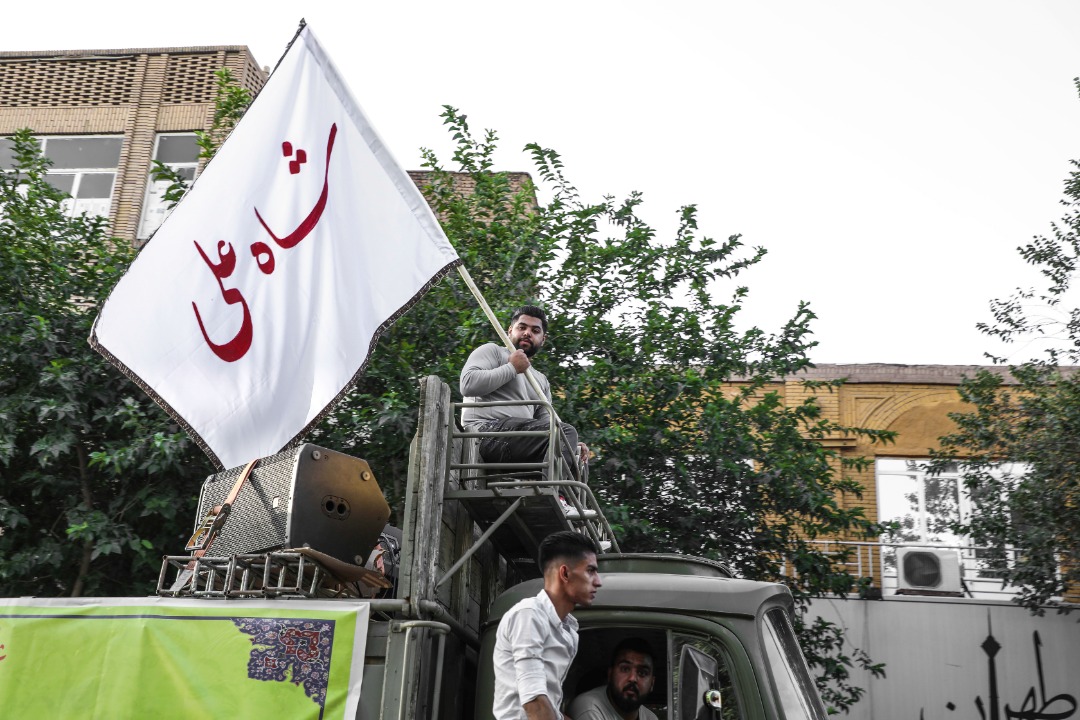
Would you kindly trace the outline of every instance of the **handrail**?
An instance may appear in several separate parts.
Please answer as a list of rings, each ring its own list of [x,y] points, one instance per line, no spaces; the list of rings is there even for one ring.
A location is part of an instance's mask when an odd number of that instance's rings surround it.
[[[602,552],[608,549],[620,553],[620,548],[608,521],[601,511],[599,503],[587,484],[588,466],[584,463],[578,464],[576,475],[571,468],[565,468],[571,478],[565,479],[562,471],[565,465],[560,449],[562,440],[558,417],[551,413],[548,431],[494,431],[458,430],[455,419],[461,408],[550,405],[546,402],[530,399],[526,400],[477,401],[465,400],[454,403],[449,431],[450,440],[504,436],[535,436],[548,433],[549,438],[545,462],[534,463],[449,462],[448,470],[483,470],[495,472],[499,481],[488,480],[484,486],[497,494],[500,490],[554,488],[559,491],[560,499],[569,505],[568,518],[597,544]],[[507,472],[535,470],[545,474],[546,480],[523,479],[513,480]],[[508,511],[484,534],[485,539],[512,514]],[[440,586],[465,563],[459,562],[439,582]]]
[[[488,467],[495,469],[509,469],[513,470],[534,469],[542,470],[549,469],[553,477],[561,477],[562,458],[558,450],[561,430],[559,426],[561,422],[550,403],[546,400],[527,399],[527,400],[481,401],[470,401],[464,400],[453,404],[455,411],[451,414],[450,427],[450,439],[470,437],[493,437],[500,434],[519,437],[532,436],[536,433],[549,435],[545,462],[538,464],[484,464]],[[466,430],[458,430],[455,419],[462,408],[474,407],[538,406],[547,407],[549,415],[548,431],[531,431],[481,432]],[[479,469],[483,468],[451,462],[447,468],[451,470]]]
[[[405,631],[404,646],[404,653],[401,664],[403,668],[407,668],[411,646],[410,637],[414,629],[429,629],[438,634],[439,638],[434,683],[434,691],[432,720],[437,720],[438,715],[445,650],[445,638],[451,629],[449,625],[440,622],[428,620],[411,620],[391,623],[391,631],[396,632]],[[406,684],[408,677],[403,671],[400,685],[398,715],[399,720],[403,717],[403,712],[408,704],[406,700]]]

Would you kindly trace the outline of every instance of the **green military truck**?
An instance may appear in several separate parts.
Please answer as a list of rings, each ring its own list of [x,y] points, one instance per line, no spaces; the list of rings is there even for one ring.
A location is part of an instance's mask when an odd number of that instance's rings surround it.
[[[785,586],[737,579],[720,563],[674,554],[624,554],[586,483],[564,480],[553,463],[492,467],[478,461],[477,434],[459,431],[449,387],[435,376],[421,382],[418,430],[412,444],[396,586],[392,591],[369,588],[322,556],[302,548],[270,548],[262,554],[215,555],[212,547],[180,586],[171,578],[191,560],[187,555],[165,558],[156,598],[56,600],[18,599],[0,601],[0,705],[6,718],[302,717],[377,720],[492,718],[494,632],[502,615],[520,599],[536,594],[542,586],[535,560],[538,542],[552,531],[573,529],[591,536],[604,551],[598,556],[603,584],[592,607],[574,612],[580,623],[580,650],[563,684],[567,700],[604,683],[611,649],[626,636],[642,637],[654,651],[656,682],[645,704],[665,720],[823,719],[826,715],[791,627],[792,598]],[[343,490],[325,505],[324,514],[349,514]],[[262,498],[268,508],[290,507],[277,496]]]

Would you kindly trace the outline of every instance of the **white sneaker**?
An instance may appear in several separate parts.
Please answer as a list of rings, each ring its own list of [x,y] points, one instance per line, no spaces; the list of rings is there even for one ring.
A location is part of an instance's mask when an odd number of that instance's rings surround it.
[[[566,517],[573,520],[580,519],[593,519],[597,517],[596,511],[590,510],[585,510],[582,512],[567,502],[564,497],[560,495],[558,498]]]

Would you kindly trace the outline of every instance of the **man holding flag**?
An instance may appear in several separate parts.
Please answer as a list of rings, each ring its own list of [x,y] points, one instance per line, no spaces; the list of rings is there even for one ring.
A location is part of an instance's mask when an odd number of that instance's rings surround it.
[[[539,399],[525,376],[531,367],[531,359],[543,346],[547,338],[548,322],[545,312],[537,306],[527,305],[514,311],[507,333],[514,351],[491,342],[481,346],[472,352],[461,373],[460,390],[466,402],[522,401]],[[462,410],[462,422],[467,429],[474,432],[545,431],[550,428],[550,414],[544,405],[519,405],[515,406],[467,407]],[[479,452],[489,463],[542,462],[546,457],[549,440],[547,436],[503,436],[482,438]],[[588,447],[579,441],[576,429],[565,423],[559,423],[560,455],[575,479],[582,479],[578,463],[587,463]],[[533,373],[548,405],[552,399],[549,382],[543,374],[533,368]]]

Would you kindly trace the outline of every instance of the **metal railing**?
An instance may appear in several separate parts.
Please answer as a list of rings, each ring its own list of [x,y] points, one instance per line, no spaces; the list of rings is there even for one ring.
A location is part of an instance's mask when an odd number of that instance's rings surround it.
[[[268,598],[285,597],[308,598],[344,598],[362,599],[363,593],[360,583],[350,583],[339,581],[317,560],[298,552],[279,551],[275,552],[196,557],[188,555],[164,556],[155,593],[163,597],[230,598]],[[191,571],[183,584],[176,588],[169,579],[171,575],[183,573],[189,567]]]
[[[496,497],[504,490],[530,490],[537,494],[553,489],[560,499],[567,519],[572,528],[592,538],[604,552],[620,550],[613,532],[588,484],[588,464],[579,461],[573,469],[567,467],[559,448],[563,440],[558,420],[550,422],[547,431],[494,431],[484,432],[458,429],[455,419],[463,408],[473,408],[519,406],[542,406],[548,409],[549,418],[555,417],[550,404],[542,400],[525,400],[521,401],[466,401],[454,403],[449,432],[449,446],[453,447],[454,441],[495,437],[509,437],[548,436],[546,458],[541,462],[491,463],[479,458],[475,462],[453,459],[448,465],[449,472],[457,472],[462,488],[471,485],[478,489],[491,490]]]
[[[553,417],[550,404],[544,400],[512,400],[508,401],[470,401],[454,403],[455,412],[451,420],[451,440],[471,438],[480,439],[499,436],[506,437],[529,437],[548,436],[547,450],[544,461],[527,463],[451,463],[450,470],[484,471],[487,475],[512,476],[523,474],[533,475],[538,472],[548,479],[560,479],[561,473],[569,471],[558,452],[560,430],[557,422],[549,422],[548,430],[527,431],[522,430],[491,432],[480,432],[457,429],[453,417],[457,417],[462,408],[516,407],[542,406],[547,409],[549,418]]]

